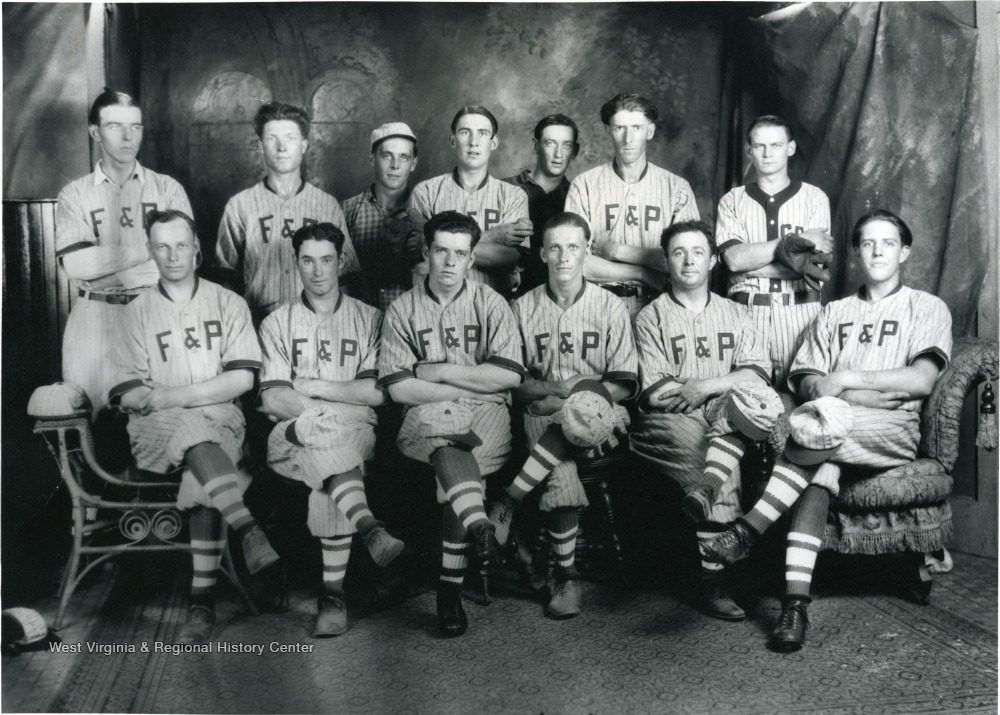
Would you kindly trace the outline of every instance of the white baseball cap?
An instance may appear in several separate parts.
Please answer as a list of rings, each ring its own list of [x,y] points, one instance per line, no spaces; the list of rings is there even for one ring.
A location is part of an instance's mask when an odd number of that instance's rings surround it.
[[[793,463],[805,466],[815,465],[825,461],[837,451],[850,434],[853,424],[853,411],[848,403],[836,397],[826,396],[804,404],[793,411],[789,417],[790,435],[785,447],[784,454]]]
[[[378,143],[386,139],[399,137],[411,140],[416,147],[417,141],[414,133],[406,123],[400,122],[390,122],[382,125],[374,130],[371,135],[370,144],[373,152]]]

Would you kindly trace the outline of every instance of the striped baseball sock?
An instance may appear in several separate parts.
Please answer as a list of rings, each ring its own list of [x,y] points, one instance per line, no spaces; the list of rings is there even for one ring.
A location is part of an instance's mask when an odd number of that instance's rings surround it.
[[[827,520],[831,493],[824,488],[816,485],[811,485],[804,490],[797,504],[787,538],[786,559],[786,595],[809,597],[811,583],[816,560],[822,545],[822,536]]]
[[[219,511],[200,506],[192,508],[189,512],[190,544],[193,564],[193,571],[191,587],[191,599],[193,604],[209,605],[216,581],[226,542],[223,530],[224,526]]]
[[[706,455],[706,464],[704,472],[704,478],[705,486],[710,487],[715,495],[718,495],[722,487],[735,471],[745,453],[747,447],[743,437],[735,434],[730,434],[712,438],[709,443]]]
[[[430,457],[440,486],[461,524],[466,530],[478,523],[487,521],[479,467],[470,451],[450,446],[438,448]]]
[[[443,512],[442,521],[442,560],[440,576],[440,581],[445,584],[451,584],[452,587],[459,588],[464,580],[465,571],[469,561],[469,554],[470,546],[466,540],[466,529],[452,510],[445,508]]]
[[[561,426],[557,424],[551,424],[540,437],[532,449],[525,463],[514,480],[504,491],[513,499],[520,502],[531,491],[547,478],[553,469],[560,463],[569,457],[571,446],[563,434]]]
[[[239,533],[256,523],[254,519],[245,505],[238,485],[235,466],[219,445],[207,442],[196,445],[186,452],[186,462],[195,478],[201,485],[214,506],[233,529]]]
[[[368,505],[361,470],[357,468],[348,472],[330,477],[326,484],[327,491],[340,510],[349,520],[352,525],[362,536],[379,523],[375,518]]]
[[[699,548],[700,562],[703,570],[712,571],[721,571],[725,568],[723,564],[715,561],[708,561],[705,557],[702,545],[712,541],[718,534],[728,529],[727,525],[718,522],[702,521],[696,525],[696,536]]]
[[[347,536],[325,537],[319,539],[321,544],[323,569],[322,580],[323,589],[326,594],[344,597],[343,585],[352,544],[352,534]]]
[[[578,529],[578,515],[576,507],[559,507],[548,512],[545,516],[545,521],[549,539],[556,562],[557,573],[565,578],[577,575],[574,567],[575,559],[575,552]]]
[[[806,467],[794,464],[782,454],[777,459],[764,493],[749,513],[741,520],[759,535],[763,535],[768,528],[790,509],[808,485],[819,466]]]

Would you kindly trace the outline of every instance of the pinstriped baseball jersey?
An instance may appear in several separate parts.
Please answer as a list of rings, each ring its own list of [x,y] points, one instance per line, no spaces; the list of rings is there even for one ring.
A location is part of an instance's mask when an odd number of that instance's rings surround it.
[[[329,222],[341,229],[346,236],[343,247],[344,265],[339,274],[344,275],[361,270],[358,259],[346,227],[343,211],[335,198],[305,181],[294,196],[283,200],[271,187],[266,179],[234,196],[228,202],[219,228],[217,254],[221,266],[239,272],[244,280],[245,298],[255,314],[268,313],[278,306],[296,299],[302,289],[291,240],[295,230],[310,224]]]
[[[611,239],[628,245],[646,248],[658,248],[662,230],[676,222],[700,218],[694,194],[687,180],[649,162],[636,183],[626,182],[615,161],[589,170],[577,176],[572,182],[567,197],[565,210],[579,214],[589,223],[593,240]]]
[[[829,200],[822,190],[805,182],[794,181],[785,189],[773,196],[768,195],[755,183],[733,188],[719,201],[716,225],[716,240],[720,254],[738,243],[761,243],[813,228],[831,229]],[[807,290],[808,286],[803,279],[789,280],[771,279],[735,274],[730,277],[729,295],[739,292],[780,292],[785,293]]]
[[[216,376],[229,369],[261,369],[261,352],[246,303],[236,294],[208,281],[196,277],[194,293],[187,304],[181,305],[173,302],[160,286],[145,292],[130,303],[122,318],[120,332],[121,348],[115,352],[119,383],[109,391],[109,399],[113,404],[125,393],[142,385],[142,380],[151,380],[169,386],[181,386],[199,383]]]
[[[521,218],[528,218],[528,201],[524,190],[488,175],[474,191],[468,191],[460,184],[456,168],[452,173],[441,175],[417,184],[410,195],[409,205],[416,210],[426,219],[444,211],[453,210],[471,216],[484,232],[498,225],[514,222]],[[468,271],[468,278],[484,284],[505,296],[511,295],[513,273],[480,270],[474,264]],[[523,240],[523,251],[530,250],[530,235]]]
[[[177,209],[193,217],[191,206],[184,190],[176,180],[145,168],[136,162],[132,177],[120,186],[106,176],[99,160],[94,172],[67,185],[58,195],[55,222],[55,244],[57,256],[61,257],[76,250],[93,246],[135,248],[141,249],[146,245],[145,218],[153,210]],[[151,260],[144,256],[138,263]]]
[[[521,363],[522,351],[520,336],[514,316],[506,301],[494,290],[483,284],[468,279],[455,298],[445,306],[440,303],[426,281],[405,293],[390,306],[383,324],[378,383],[380,387],[414,377],[414,365],[421,363],[446,363],[469,366],[490,363],[513,371],[524,377],[525,371]]]
[[[663,385],[677,378],[705,379],[723,376],[740,369],[750,369],[770,381],[771,366],[766,354],[763,342],[754,329],[751,315],[746,307],[710,292],[708,302],[703,310],[696,313],[683,306],[669,290],[640,312],[634,325],[642,391],[639,400],[642,405]]]
[[[887,370],[911,365],[920,355],[934,357],[945,366],[949,363],[952,346],[951,315],[946,304],[934,295],[899,285],[892,293],[874,303],[868,302],[866,289],[863,285],[856,294],[826,305],[808,331],[804,342],[793,362],[788,379],[789,387],[795,389],[798,377],[809,374],[822,376],[842,370]],[[919,411],[922,400],[913,400],[902,405],[901,409]]]
[[[520,329],[524,347],[525,365],[532,378],[544,380],[565,380],[580,374],[602,376],[604,380],[614,380],[629,383],[631,398],[638,388],[638,367],[628,312],[620,298],[587,281],[572,305],[564,311],[557,303],[548,284],[540,285],[514,302],[512,307]]]
[[[278,387],[293,388],[295,379],[316,379],[339,382],[377,377],[377,371],[382,315],[378,310],[341,293],[333,315],[318,316],[305,295],[276,309],[261,323],[260,334],[263,351],[263,369],[260,390]]]

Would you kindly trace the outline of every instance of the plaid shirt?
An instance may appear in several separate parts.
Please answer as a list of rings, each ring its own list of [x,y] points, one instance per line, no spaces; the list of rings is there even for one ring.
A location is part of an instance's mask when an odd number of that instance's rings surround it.
[[[356,251],[364,278],[360,299],[384,312],[393,300],[411,288],[411,268],[420,261],[423,218],[416,210],[406,208],[406,197],[403,198],[403,206],[388,215],[376,195],[373,184],[365,191],[343,202],[343,206],[347,227]]]

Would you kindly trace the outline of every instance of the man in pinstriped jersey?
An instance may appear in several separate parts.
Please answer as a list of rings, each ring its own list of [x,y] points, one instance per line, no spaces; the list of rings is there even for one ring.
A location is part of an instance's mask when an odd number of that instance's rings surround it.
[[[343,281],[352,281],[351,275],[361,269],[346,228],[343,211],[335,198],[305,181],[300,169],[308,146],[310,118],[304,109],[288,104],[273,102],[261,105],[254,119],[254,126],[267,174],[262,181],[232,197],[227,204],[220,224],[216,251],[219,265],[234,273],[234,285],[241,285],[257,326],[271,310],[298,297],[302,287],[291,242],[294,232],[303,226],[325,222],[333,223],[345,233]]]
[[[55,242],[58,259],[76,289],[77,299],[68,318],[62,345],[63,379],[82,386],[90,399],[95,418],[106,408],[108,391],[116,380],[109,357],[118,344],[117,327],[126,305],[158,280],[157,268],[148,253],[143,221],[154,210],[177,209],[191,216],[192,212],[187,196],[177,180],[142,167],[136,159],[143,137],[142,112],[129,95],[107,89],[94,100],[88,116],[90,137],[98,144],[101,155],[94,172],[67,185],[58,196],[55,221]]]
[[[506,298],[510,298],[518,280],[517,268],[525,251],[529,250],[533,230],[528,211],[528,200],[524,190],[493,177],[488,171],[491,154],[499,145],[499,128],[495,116],[485,107],[474,105],[461,108],[452,120],[450,143],[456,154],[456,166],[452,172],[418,183],[410,197],[410,205],[426,219],[446,211],[457,211],[473,218],[482,231],[482,237],[477,244],[475,264],[469,268],[468,278],[485,284]],[[427,275],[427,263],[420,263],[417,268],[417,275]]]
[[[688,181],[647,161],[647,144],[654,136],[657,110],[652,101],[638,95],[621,93],[601,107],[601,118],[614,144],[615,156],[610,163],[585,171],[573,180],[566,201],[566,210],[581,215],[590,225],[592,236],[592,254],[587,263],[585,277],[623,298],[632,318],[665,288],[667,273],[659,243],[661,232],[674,222],[699,219],[699,213],[693,192]]]
[[[314,635],[320,637],[338,636],[348,629],[343,587],[354,532],[358,532],[376,563],[384,567],[400,554],[404,544],[390,535],[370,511],[363,479],[365,463],[374,455],[376,415],[373,408],[385,403],[385,394],[375,387],[382,316],[378,310],[340,293],[337,273],[343,260],[344,233],[328,222],[299,228],[292,239],[304,290],[299,298],[274,310],[262,323],[260,331],[264,357],[261,396],[263,410],[279,421],[268,438],[268,466],[279,474],[310,485],[307,527],[320,541],[323,560],[323,580]]]
[[[716,226],[716,238],[722,259],[730,273],[728,297],[750,307],[758,330],[767,340],[774,384],[784,390],[784,380],[807,327],[820,311],[820,292],[810,287],[801,276],[775,260],[775,252],[780,241],[790,234],[814,229],[831,230],[829,199],[822,190],[804,182],[791,180],[788,171],[788,159],[795,154],[796,146],[790,126],[781,117],[766,115],[754,120],[747,133],[747,154],[756,169],[757,181],[731,190],[719,201]],[[809,234],[819,252],[833,253],[832,237]]]
[[[639,409],[631,435],[631,449],[661,473],[675,480],[686,492],[681,511],[695,522],[700,546],[742,514],[740,506],[740,460],[750,442],[765,439],[782,411],[781,399],[769,386],[769,360],[746,307],[710,292],[708,283],[711,270],[717,263],[717,254],[710,227],[699,221],[677,223],[663,231],[662,245],[670,272],[670,287],[639,314],[634,324],[642,390],[638,402]],[[702,558],[700,606],[707,615],[724,620],[742,620],[746,615],[728,594],[720,564]]]

